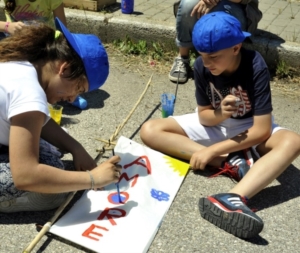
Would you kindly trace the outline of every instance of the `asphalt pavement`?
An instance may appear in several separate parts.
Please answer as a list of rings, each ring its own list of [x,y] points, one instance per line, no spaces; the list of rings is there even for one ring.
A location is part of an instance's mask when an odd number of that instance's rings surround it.
[[[300,160],[298,157],[279,178],[250,201],[250,207],[259,209],[257,213],[264,221],[265,227],[259,236],[250,240],[242,240],[223,231],[201,218],[198,209],[198,198],[212,194],[228,191],[235,183],[228,178],[220,176],[209,180],[209,173],[197,173],[189,172],[163,221],[161,226],[150,248],[148,253],[167,252],[183,252],[188,253],[195,252],[265,252],[270,253],[299,252],[299,243],[300,225],[299,221],[300,193],[299,183],[300,173]],[[152,74],[153,76],[150,87],[139,105],[129,120],[119,134],[141,143],[139,136],[139,128],[143,122],[149,118],[161,118],[160,95],[164,92],[175,92],[176,85],[170,82],[166,73],[161,73],[149,66],[136,65],[123,62],[119,56],[111,54],[110,59],[111,70],[108,80],[101,89],[84,95],[88,102],[89,106],[88,110],[82,111],[69,105],[64,105],[62,125],[68,129],[71,135],[80,141],[94,158],[97,154],[96,150],[104,145],[95,138],[108,139],[115,131],[117,126],[122,123],[129,113],[142,93]],[[12,214],[0,214],[0,232],[1,236],[0,253],[12,253],[21,252],[37,234],[37,228],[36,224],[43,225],[53,216],[55,210],[44,212],[27,212]],[[300,113],[299,99],[295,97],[284,96],[277,88],[273,88],[274,115],[277,123],[299,133],[300,118],[296,116]],[[32,252],[63,253],[91,252],[75,244],[47,233]],[[191,112],[195,109],[196,105],[194,97],[194,85],[192,79],[185,84],[178,87],[178,91],[174,114],[181,114]],[[63,159],[69,168],[71,163],[71,157],[67,154]],[[74,200],[81,196],[78,192]],[[72,202],[67,209],[74,203]]]

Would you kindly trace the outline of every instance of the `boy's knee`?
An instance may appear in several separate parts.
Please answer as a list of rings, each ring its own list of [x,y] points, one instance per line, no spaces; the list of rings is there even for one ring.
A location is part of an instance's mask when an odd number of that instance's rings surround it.
[[[154,120],[150,120],[146,122],[142,125],[140,132],[140,136],[143,142],[146,142],[150,137],[151,139],[151,135],[156,131],[154,131],[155,127],[155,125],[153,121]]]

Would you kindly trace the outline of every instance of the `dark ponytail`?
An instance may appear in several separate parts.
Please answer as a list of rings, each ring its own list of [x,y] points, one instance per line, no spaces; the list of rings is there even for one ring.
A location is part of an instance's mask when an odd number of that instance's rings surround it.
[[[71,72],[69,78],[74,79],[79,77],[85,74],[84,66],[82,61],[75,51],[71,48],[62,33],[55,39],[55,30],[48,26],[42,23],[36,23],[32,25],[23,27],[20,31],[0,41],[0,62],[19,61],[28,61],[33,63],[41,60],[45,62],[53,62],[57,60],[68,62]]]
[[[10,14],[15,10],[16,6],[16,1],[14,0],[5,0],[7,1],[3,0],[5,1],[5,6],[4,10]]]

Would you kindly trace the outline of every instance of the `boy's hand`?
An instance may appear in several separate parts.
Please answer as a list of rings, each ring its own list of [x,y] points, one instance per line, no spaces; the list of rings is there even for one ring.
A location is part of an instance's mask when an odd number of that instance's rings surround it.
[[[230,118],[234,112],[235,113],[237,111],[238,107],[237,105],[240,100],[240,99],[232,95],[228,95],[222,100],[221,105],[221,112],[222,116],[226,118]]]
[[[211,152],[209,148],[205,148],[198,151],[193,154],[190,160],[190,167],[194,170],[204,170],[207,164],[214,158],[214,154]]]

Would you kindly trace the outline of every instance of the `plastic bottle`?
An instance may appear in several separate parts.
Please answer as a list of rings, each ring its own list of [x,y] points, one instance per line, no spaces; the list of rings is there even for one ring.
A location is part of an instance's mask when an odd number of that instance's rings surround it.
[[[73,103],[70,103],[74,106],[77,107],[82,110],[86,109],[87,105],[87,101],[83,98],[79,96],[77,96]]]
[[[121,0],[121,7],[122,13],[127,14],[132,14],[134,9],[134,0]]]

